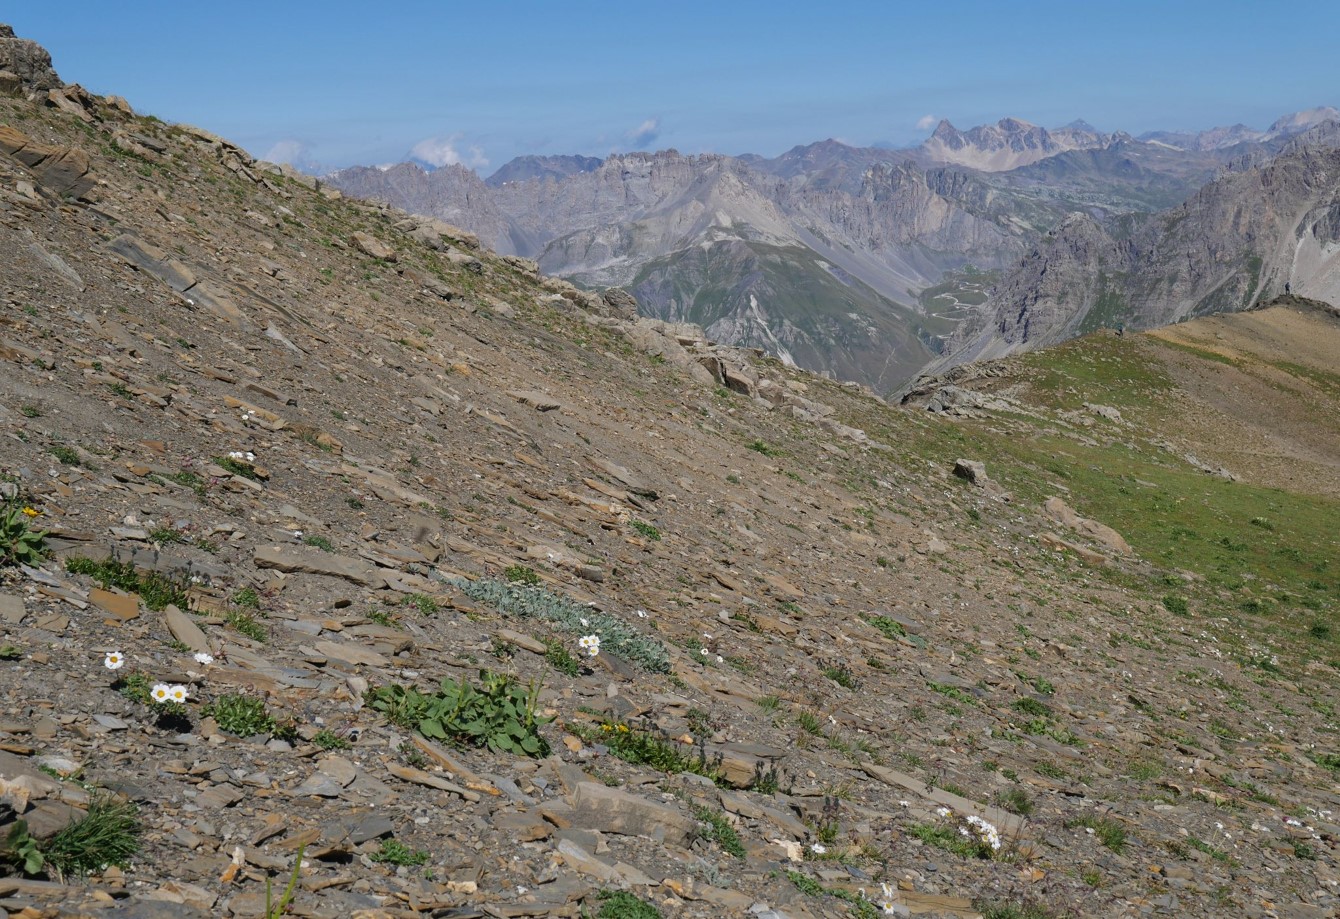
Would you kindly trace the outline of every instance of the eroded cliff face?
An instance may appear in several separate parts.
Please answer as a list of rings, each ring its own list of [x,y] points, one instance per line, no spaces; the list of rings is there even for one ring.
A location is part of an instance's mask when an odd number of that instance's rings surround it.
[[[1340,150],[1331,145],[1335,130],[1321,129],[1313,136],[1301,138],[1268,163],[1223,174],[1183,204],[1153,217],[1121,240],[1083,215],[1072,217],[1045,238],[994,291],[976,328],[962,330],[951,346],[948,363],[954,364],[1037,347],[1105,327],[1154,328],[1194,316],[1242,310],[1283,291],[1287,282],[1294,293],[1325,301],[1340,300]]]

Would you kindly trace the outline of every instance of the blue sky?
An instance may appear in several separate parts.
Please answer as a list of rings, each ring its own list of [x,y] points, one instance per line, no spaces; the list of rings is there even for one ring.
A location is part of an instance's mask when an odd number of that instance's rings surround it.
[[[1285,112],[1340,102],[1340,2],[1192,2],[1023,2],[916,2],[622,2],[323,2],[230,3],[65,1],[26,4],[0,13],[21,35],[46,45],[63,79],[127,98],[137,110],[202,126],[236,141],[255,154],[330,166],[398,161],[415,151],[429,162],[464,162],[486,175],[515,155],[676,148],[684,152],[777,153],[831,136],[855,145],[918,143],[942,116],[963,128],[1012,116],[1052,127],[1082,116],[1103,130],[1200,129],[1239,122],[1262,128]]]

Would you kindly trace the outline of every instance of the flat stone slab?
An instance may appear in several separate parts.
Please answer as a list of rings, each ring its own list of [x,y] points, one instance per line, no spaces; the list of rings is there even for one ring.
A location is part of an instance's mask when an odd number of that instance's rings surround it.
[[[257,547],[254,556],[254,563],[258,568],[279,570],[286,573],[301,572],[342,578],[358,585],[376,589],[387,587],[387,581],[376,566],[361,560],[333,554],[312,547],[300,546],[270,545]]]

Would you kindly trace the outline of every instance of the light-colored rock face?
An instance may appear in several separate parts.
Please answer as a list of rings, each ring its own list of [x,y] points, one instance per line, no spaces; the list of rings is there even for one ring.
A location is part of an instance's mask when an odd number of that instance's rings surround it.
[[[1017,119],[1006,118],[994,125],[978,126],[966,132],[960,131],[947,120],[942,120],[931,137],[922,144],[921,150],[933,162],[961,165],[988,172],[1005,171],[1021,167],[1069,150],[1099,148],[1110,142],[1111,136],[1098,133],[1086,125],[1063,128],[1055,132]]]

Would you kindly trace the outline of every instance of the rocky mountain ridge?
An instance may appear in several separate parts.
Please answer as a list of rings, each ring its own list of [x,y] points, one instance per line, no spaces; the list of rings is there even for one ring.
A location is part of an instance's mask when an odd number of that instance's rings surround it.
[[[942,366],[974,361],[1053,343],[1101,328],[1155,328],[1201,315],[1242,310],[1289,291],[1330,304],[1340,301],[1340,124],[1330,121],[1294,139],[1278,155],[1257,166],[1246,163],[1212,181],[1183,204],[1157,215],[1123,237],[1084,215],[1074,215],[1054,231],[992,291],[981,317],[961,327]]]
[[[1273,155],[1287,136],[1320,118],[1319,110],[1288,117],[1235,145],[1138,140],[1122,133],[1104,134],[1081,120],[1051,131],[1013,118],[961,133],[945,120],[922,146],[906,150],[856,148],[831,140],[796,148],[774,159],[663,152],[616,154],[602,161],[572,157],[522,158],[483,181],[462,166],[427,172],[416,166],[344,170],[324,179],[352,194],[370,197],[469,228],[497,250],[535,258],[543,270],[589,287],[630,286],[647,314],[671,321],[690,314],[716,338],[771,351],[810,369],[840,375],[889,392],[935,358],[964,316],[952,291],[926,304],[921,295],[967,268],[987,273],[1011,270],[1030,247],[1075,212],[1101,219],[1148,213],[1180,203],[1230,161]],[[886,349],[851,343],[890,333]],[[731,265],[764,267],[734,277],[722,273]],[[782,288],[798,286],[822,297],[786,296]],[[790,265],[785,272],[771,268],[782,252]],[[773,257],[758,259],[757,246],[769,247]]]

